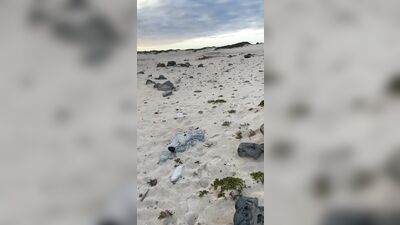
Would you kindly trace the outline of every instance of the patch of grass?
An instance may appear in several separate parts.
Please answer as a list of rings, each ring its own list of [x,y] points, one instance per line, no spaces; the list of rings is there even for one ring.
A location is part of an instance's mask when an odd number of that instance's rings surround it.
[[[222,126],[230,126],[231,122],[230,121],[226,121],[222,123]]]
[[[203,196],[209,193],[209,191],[205,190],[201,190],[200,192],[199,190],[199,195],[197,196],[201,197],[205,197]]]
[[[230,49],[240,47],[246,46],[252,44],[248,42],[239,42],[239,43],[228,45],[215,48],[215,50],[224,49]]]
[[[161,211],[158,217],[159,221],[160,220],[164,219],[173,215],[173,213],[169,210],[163,210],[165,211]]]
[[[260,182],[264,184],[264,173],[260,171],[256,172],[254,172],[250,174],[252,176],[253,180],[257,182],[257,183],[261,183]]]
[[[214,188],[214,190],[218,190],[216,189],[220,188],[220,193],[219,191],[218,197],[225,197],[225,192],[228,191],[237,191],[240,195],[246,186],[245,182],[243,179],[235,177],[226,177],[222,179],[215,179],[212,185]]]
[[[176,164],[175,167],[179,166],[179,165],[183,164],[183,163],[180,158],[177,158],[174,160]]]

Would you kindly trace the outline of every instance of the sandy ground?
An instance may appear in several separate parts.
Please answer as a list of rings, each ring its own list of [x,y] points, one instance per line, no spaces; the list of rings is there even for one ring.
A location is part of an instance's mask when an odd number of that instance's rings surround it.
[[[388,83],[400,70],[398,61],[400,54],[398,22],[398,10],[400,6],[399,1],[320,1],[316,0],[298,1],[286,0],[282,1],[269,1],[266,7],[266,56],[266,76],[273,74],[278,81],[266,86],[266,132],[265,181],[266,193],[265,224],[291,225],[295,224],[304,225],[321,224],[320,219],[330,207],[371,208],[375,210],[387,208],[398,209],[399,195],[398,183],[385,172],[386,163],[399,148],[400,133],[398,132],[399,110],[398,98],[389,97],[387,89]],[[277,160],[273,156],[273,145],[280,140],[284,140],[292,145],[292,154],[283,160]],[[320,173],[327,174],[332,185],[328,185],[330,190],[322,198],[312,189]],[[355,185],[359,171],[369,176],[370,182],[359,186]]]
[[[258,106],[264,97],[264,82],[263,71],[264,67],[263,44],[225,50],[182,51],[156,54],[138,54],[138,72],[144,71],[138,77],[138,194],[143,194],[149,189],[148,195],[141,203],[138,197],[138,224],[155,225],[161,223],[157,218],[162,210],[169,210],[175,213],[169,222],[164,219],[163,223],[192,225],[233,224],[234,201],[230,199],[218,198],[217,192],[210,189],[210,193],[201,198],[197,195],[200,190],[209,190],[214,179],[229,176],[235,176],[244,179],[249,188],[244,189],[244,196],[257,197],[263,206],[264,193],[262,183],[254,183],[249,173],[263,170],[263,159],[262,155],[258,160],[238,157],[237,148],[240,142],[248,142],[263,143],[263,136],[258,129],[263,122],[263,107]],[[198,127],[205,130],[207,134],[206,142],[209,146],[200,143],[185,152],[177,154],[185,167],[181,178],[176,184],[172,184],[169,179],[176,163],[172,160],[158,165],[160,153],[176,133],[189,130]],[[177,86],[177,90],[170,97],[162,97],[162,92],[155,89],[150,85],[145,85],[147,78],[159,82],[164,82],[153,79],[162,74]],[[234,138],[235,134],[239,129],[239,123],[250,123],[250,128],[256,131],[256,135],[252,137],[245,136],[242,140]],[[171,60],[181,63],[190,62],[190,68],[176,67],[156,68],[157,63],[166,63]],[[227,103],[215,104],[209,104],[207,100],[224,99]],[[146,183],[151,179],[157,179],[157,185],[153,187]],[[233,122],[227,128],[221,125],[226,121]],[[256,54],[250,58],[243,58],[246,53]],[[186,117],[175,119],[178,113],[183,113]],[[204,60],[197,60],[203,56],[212,56]],[[232,114],[226,112],[233,109],[237,112]],[[197,67],[201,63],[205,67]]]

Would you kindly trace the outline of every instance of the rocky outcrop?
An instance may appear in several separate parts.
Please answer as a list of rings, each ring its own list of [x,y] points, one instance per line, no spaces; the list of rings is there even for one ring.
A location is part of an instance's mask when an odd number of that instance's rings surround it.
[[[237,201],[236,200],[235,207],[236,211],[234,215],[234,225],[264,225],[264,207],[262,207],[258,206],[258,200],[257,198],[253,198],[241,196]]]

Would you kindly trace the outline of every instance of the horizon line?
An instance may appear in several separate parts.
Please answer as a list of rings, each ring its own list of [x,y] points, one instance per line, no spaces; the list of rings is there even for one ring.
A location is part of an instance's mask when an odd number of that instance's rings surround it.
[[[144,50],[137,50],[137,53],[146,52],[158,52],[175,51],[183,51],[196,50],[200,50],[210,48],[215,48],[222,47],[226,46],[233,45],[246,42],[250,43],[250,45],[264,44],[263,43],[265,42],[258,42],[254,43],[254,44],[248,41],[242,41],[240,42],[239,42],[231,44],[220,46],[208,46],[199,48],[195,48],[179,49],[162,49]]]

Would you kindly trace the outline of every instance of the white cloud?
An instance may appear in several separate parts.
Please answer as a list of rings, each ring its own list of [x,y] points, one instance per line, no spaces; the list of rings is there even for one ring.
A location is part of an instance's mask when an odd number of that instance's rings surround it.
[[[156,6],[160,4],[160,0],[137,0],[137,9],[141,9],[147,7],[152,7]]]

